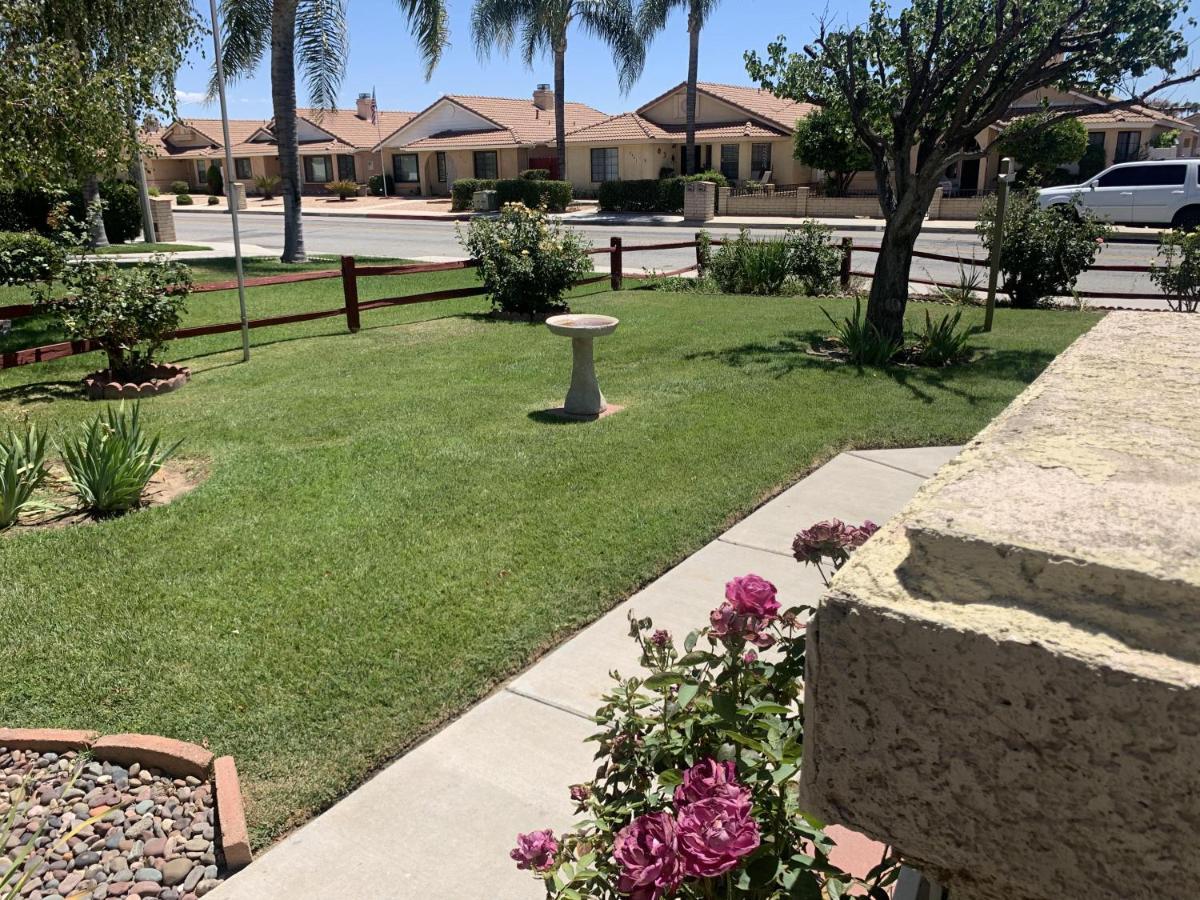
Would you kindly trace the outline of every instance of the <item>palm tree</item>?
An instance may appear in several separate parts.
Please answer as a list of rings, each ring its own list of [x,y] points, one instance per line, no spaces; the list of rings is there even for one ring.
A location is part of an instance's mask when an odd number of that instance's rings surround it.
[[[285,230],[282,262],[301,262],[305,260],[301,215],[301,185],[296,120],[296,66],[302,70],[313,106],[322,109],[335,109],[337,91],[345,72],[349,49],[346,22],[346,0],[220,0],[223,41],[223,60],[226,79],[231,81],[254,70],[269,48],[275,139],[278,147]],[[426,66],[426,79],[432,73],[448,41],[447,0],[395,0],[406,16]],[[215,75],[209,94],[216,93]]]
[[[697,96],[699,37],[709,16],[718,4],[720,0],[642,0],[638,15],[638,26],[640,32],[646,40],[656,33],[664,29],[670,13],[676,8],[685,8],[687,12],[687,27],[689,38],[689,57],[686,96],[686,157],[681,166],[681,174],[693,174],[697,167],[696,158],[695,127]]]
[[[494,44],[506,53],[512,46],[519,30],[522,53],[526,65],[532,68],[534,59],[540,52],[550,51],[554,58],[555,108],[555,132],[559,177],[566,179],[565,112],[565,57],[569,27],[576,22],[587,32],[605,42],[612,49],[622,92],[627,92],[640,75],[644,64],[644,44],[637,32],[631,0],[476,0],[472,15],[472,34],[480,59],[487,58]]]

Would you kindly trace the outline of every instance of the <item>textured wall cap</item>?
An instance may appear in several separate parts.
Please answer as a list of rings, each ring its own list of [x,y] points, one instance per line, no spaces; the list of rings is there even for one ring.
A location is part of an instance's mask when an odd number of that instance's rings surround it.
[[[216,759],[213,768],[213,776],[216,794],[217,815],[220,826],[220,839],[227,866],[233,871],[251,863],[251,851],[238,775],[233,756],[224,756]]]
[[[61,729],[36,729],[0,728],[0,745],[11,749],[28,750],[39,750],[59,753],[72,750],[83,750],[89,748],[98,737],[98,733],[93,731]]]
[[[106,736],[95,741],[92,747],[94,755],[98,758],[125,765],[137,762],[158,768],[173,775],[207,778],[213,759],[213,754],[208,750],[195,744],[157,736],[134,734],[119,734]]]

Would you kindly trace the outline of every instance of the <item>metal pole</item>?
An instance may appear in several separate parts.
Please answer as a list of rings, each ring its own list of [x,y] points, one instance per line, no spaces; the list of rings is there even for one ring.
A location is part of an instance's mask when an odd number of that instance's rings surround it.
[[[1001,162],[1001,170],[997,178],[997,198],[995,216],[993,226],[991,255],[985,317],[983,330],[988,333],[992,330],[999,273],[1001,247],[1003,239],[1004,220],[1007,202],[1008,186],[1015,178],[1012,158],[1005,157]]]
[[[225,177],[229,184],[233,184],[234,170],[224,78],[219,20],[216,0],[210,0],[216,71],[219,94],[225,154]],[[227,191],[227,199],[232,225],[241,322],[243,362],[249,362],[249,335],[243,266],[241,250],[237,203],[239,193],[234,189],[230,198],[230,191]]]

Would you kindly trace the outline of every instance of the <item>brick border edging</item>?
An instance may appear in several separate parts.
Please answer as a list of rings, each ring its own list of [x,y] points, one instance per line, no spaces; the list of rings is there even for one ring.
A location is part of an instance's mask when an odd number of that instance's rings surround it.
[[[158,736],[127,733],[101,736],[96,732],[83,730],[0,728],[0,746],[21,750],[66,751],[90,751],[97,757],[124,766],[136,761],[179,777],[193,776],[211,781],[213,786],[215,817],[227,870],[232,872],[249,865],[252,857],[238,775],[233,756],[215,758],[212,752],[196,744]]]

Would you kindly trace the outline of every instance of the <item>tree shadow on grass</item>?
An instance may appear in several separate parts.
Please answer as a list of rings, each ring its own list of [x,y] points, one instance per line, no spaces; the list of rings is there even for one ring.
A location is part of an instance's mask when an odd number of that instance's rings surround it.
[[[83,391],[79,380],[64,381],[64,380],[27,383],[0,389],[0,404],[12,402],[22,406],[27,405],[51,403],[58,400],[73,399],[83,399]]]
[[[867,367],[844,363],[812,352],[812,347],[827,337],[823,331],[813,330],[788,332],[773,344],[754,342],[721,349],[687,354],[686,360],[714,360],[739,369],[756,370],[777,378],[787,377],[796,372],[841,370],[850,375],[861,377],[876,374],[886,375],[923,403],[934,403],[939,393],[956,396],[972,404],[992,399],[972,391],[961,382],[966,375],[975,383],[985,380],[1015,380],[1027,384],[1033,381],[1056,355],[1045,350],[979,350],[969,363],[939,368],[923,368],[907,366]]]

